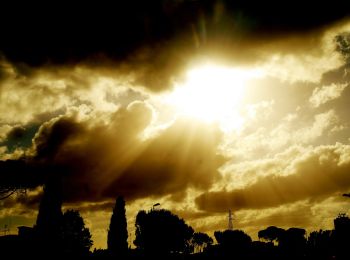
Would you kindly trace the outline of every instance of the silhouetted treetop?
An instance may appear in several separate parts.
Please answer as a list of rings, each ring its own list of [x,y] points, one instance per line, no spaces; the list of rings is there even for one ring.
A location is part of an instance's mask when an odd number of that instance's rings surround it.
[[[147,253],[160,254],[178,253],[185,252],[188,248],[189,241],[192,237],[194,230],[184,222],[185,221],[167,210],[162,209],[160,210],[152,210],[148,212],[141,211],[137,214],[136,221],[136,238],[134,243],[139,249],[143,250]]]
[[[125,255],[128,249],[128,245],[127,241],[128,237],[127,224],[126,216],[125,203],[123,197],[118,197],[116,200],[115,207],[113,208],[113,212],[111,218],[108,233],[107,243],[108,247],[108,251],[113,255]]]
[[[340,213],[334,220],[334,225],[335,231],[334,229],[335,241],[335,249],[337,257],[337,259],[349,259],[350,257],[350,249],[349,251],[350,245],[350,219],[347,214],[343,213]]]
[[[199,232],[195,232],[190,240],[191,251],[195,253],[202,252],[207,247],[213,244],[213,239],[205,233]]]
[[[297,257],[301,257],[303,254],[305,250],[306,246],[306,239],[305,237],[306,233],[305,229],[297,228],[288,228],[290,229],[283,231],[279,239],[279,246],[284,253],[285,255]]]
[[[252,241],[251,237],[241,230],[226,230],[224,231],[215,231],[214,234],[215,238],[217,241],[223,252],[227,253],[225,254],[229,254],[236,253],[241,254],[249,250]]]
[[[271,242],[276,241],[278,241],[285,230],[284,229],[273,226],[271,226],[263,230],[260,230],[258,233],[258,235],[259,239],[263,239]]]
[[[81,256],[89,254],[89,250],[93,243],[91,239],[91,235],[89,229],[85,225],[84,221],[79,212],[75,210],[69,210],[64,213],[63,217],[62,230],[62,234],[63,250],[65,255],[70,255]]]
[[[44,186],[42,199],[41,200],[35,228],[40,236],[45,237],[46,242],[48,242],[48,238],[53,238],[57,239],[61,231],[62,217],[62,212],[61,208],[62,204],[62,182],[60,177],[52,175],[47,181]]]
[[[317,259],[331,259],[334,253],[334,245],[335,247],[334,240],[334,234],[333,230],[322,230],[322,229],[318,231],[314,231],[309,234],[307,241],[307,253],[310,255],[317,257]]]

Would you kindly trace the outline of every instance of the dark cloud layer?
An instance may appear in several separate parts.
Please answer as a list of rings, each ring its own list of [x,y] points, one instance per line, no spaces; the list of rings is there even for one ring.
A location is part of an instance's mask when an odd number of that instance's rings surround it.
[[[10,191],[22,188],[29,189],[35,188],[40,185],[42,185],[45,181],[49,167],[42,167],[37,164],[30,162],[26,160],[21,159],[19,160],[14,160],[0,161],[0,195],[6,195]]]
[[[330,23],[346,17],[350,9],[349,2],[344,0],[333,1],[332,4],[320,2],[307,4],[303,1],[278,2],[274,1],[226,1],[222,0],[186,1],[173,1],[161,0],[147,1],[130,0],[114,2],[115,4],[104,4],[86,3],[82,6],[55,4],[35,6],[31,3],[11,6],[1,5],[2,13],[0,23],[1,38],[0,50],[7,59],[23,69],[23,63],[32,66],[43,66],[49,64],[64,65],[85,62],[93,66],[108,62],[127,63],[129,69],[143,71],[139,75],[139,81],[156,89],[164,87],[173,75],[180,71],[187,63],[190,56],[214,53],[222,57],[227,56],[227,48],[215,48],[224,46],[242,50],[239,46],[259,45],[276,38],[281,38],[287,35],[321,29]],[[256,58],[256,54],[248,49],[242,56],[239,51],[233,52],[234,57],[245,61]],[[220,53],[223,49],[226,53]]]
[[[161,195],[172,194],[181,191],[185,191],[189,187],[195,187],[199,189],[206,189],[219,179],[217,168],[224,162],[223,158],[216,154],[216,149],[219,139],[219,134],[217,129],[200,129],[199,127],[206,127],[186,122],[177,122],[172,126],[166,130],[148,144],[146,148],[137,156],[131,165],[124,170],[121,177],[115,179],[105,192],[110,198],[114,196],[116,190],[128,197],[154,195]]]
[[[350,186],[350,178],[348,173],[350,168],[348,159],[349,154],[348,147],[343,147],[339,143],[333,146],[328,146],[320,147],[307,154],[295,164],[293,170],[295,173],[285,176],[268,175],[260,178],[253,184],[240,189],[228,191],[206,192],[195,199],[199,209],[216,212],[224,212],[231,208],[236,210],[245,209],[260,209],[274,207],[302,200],[313,200],[327,197],[332,194],[346,192]]]

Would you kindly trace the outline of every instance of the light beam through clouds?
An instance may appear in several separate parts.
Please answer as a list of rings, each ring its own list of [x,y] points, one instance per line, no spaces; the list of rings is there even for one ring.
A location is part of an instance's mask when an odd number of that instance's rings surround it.
[[[207,6],[200,1],[166,1],[168,5],[142,3],[140,11],[134,9],[135,0],[121,5],[116,14],[105,16],[104,30],[93,30],[94,24],[81,28],[62,25],[62,32],[54,30],[45,35],[42,28],[34,23],[21,23],[16,37],[6,37],[8,28],[3,28],[4,40],[0,44],[0,179],[20,182],[23,176],[45,175],[51,168],[64,169],[66,193],[64,206],[80,209],[92,229],[96,247],[105,247],[105,232],[111,209],[111,203],[118,194],[126,195],[129,226],[133,226],[134,217],[139,209],[147,209],[156,202],[182,216],[199,230],[209,232],[226,227],[225,212],[231,207],[236,210],[238,227],[248,230],[253,237],[261,225],[304,226],[309,229],[328,227],[337,213],[349,210],[340,194],[350,191],[349,170],[349,90],[350,23],[344,6],[333,15],[327,16],[333,6],[320,7],[318,15],[310,20],[310,11],[291,6],[291,14],[284,7],[279,14],[260,6],[246,8],[227,1],[209,1]],[[41,193],[40,180],[34,178],[26,197],[12,197],[2,203],[0,224],[11,216],[18,225],[33,223]],[[98,39],[99,45],[92,44],[92,39]],[[295,16],[299,18],[300,24],[295,24]]]

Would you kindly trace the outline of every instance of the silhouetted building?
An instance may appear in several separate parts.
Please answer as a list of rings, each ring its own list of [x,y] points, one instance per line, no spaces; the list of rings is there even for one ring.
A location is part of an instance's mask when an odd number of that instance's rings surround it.
[[[18,226],[18,235],[12,235],[0,236],[0,257],[3,256],[12,257],[12,258],[32,256],[36,254],[35,248],[36,240],[34,229],[32,227],[22,226]]]
[[[33,227],[23,226],[19,226],[17,227],[18,231],[18,236],[24,238],[33,238],[34,236],[34,231]]]

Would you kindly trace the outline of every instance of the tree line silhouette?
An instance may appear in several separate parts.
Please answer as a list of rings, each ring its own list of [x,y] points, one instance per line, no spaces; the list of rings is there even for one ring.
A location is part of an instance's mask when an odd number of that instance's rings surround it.
[[[334,229],[314,231],[307,236],[305,229],[295,228],[284,229],[275,226],[271,226],[258,232],[259,241],[253,241],[250,236],[241,230],[214,231],[215,243],[211,237],[205,233],[197,232],[182,219],[168,210],[153,208],[147,211],[142,210],[138,212],[135,222],[135,238],[133,242],[135,249],[128,244],[128,233],[124,197],[117,197],[110,221],[107,239],[107,249],[90,250],[93,244],[90,232],[79,212],[75,210],[68,210],[62,213],[62,184],[59,178],[51,178],[45,183],[43,196],[40,203],[36,224],[32,227],[19,227],[19,235],[9,235],[0,237],[0,254],[15,257],[21,256],[48,257],[79,257],[107,259],[117,258],[122,259],[141,259],[158,258],[185,259],[312,259],[350,259],[350,218],[345,214],[339,214],[334,220]]]

